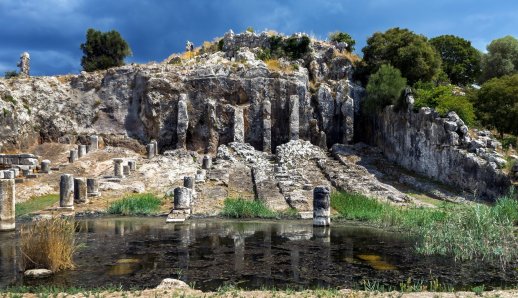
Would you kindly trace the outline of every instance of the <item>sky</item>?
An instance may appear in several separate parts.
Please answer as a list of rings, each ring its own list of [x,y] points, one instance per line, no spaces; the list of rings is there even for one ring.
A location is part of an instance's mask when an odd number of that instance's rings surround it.
[[[249,0],[140,0],[0,0],[0,76],[7,71],[17,69],[16,65],[22,52],[27,51],[31,54],[31,76],[79,73],[81,56],[80,44],[84,42],[87,29],[92,28],[103,31],[117,30],[131,47],[133,54],[126,62],[146,63],[152,61],[162,61],[170,55],[184,50],[186,39],[198,46],[204,41],[211,41],[231,29],[237,33],[251,26],[258,32],[269,29],[287,34],[305,32],[315,37],[325,39],[330,31],[343,31],[348,33],[357,41],[356,52],[360,55],[367,38],[375,32],[382,32],[393,27],[407,28],[430,38],[445,34],[452,34],[470,40],[475,47],[482,51],[491,40],[508,35],[518,37],[518,1],[514,0],[363,0]]]

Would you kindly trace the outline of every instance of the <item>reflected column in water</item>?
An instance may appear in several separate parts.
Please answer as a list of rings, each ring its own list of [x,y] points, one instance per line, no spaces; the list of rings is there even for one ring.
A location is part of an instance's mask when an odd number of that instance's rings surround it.
[[[292,272],[293,274],[293,278],[295,282],[299,282],[300,280],[300,251],[297,247],[293,247],[290,251],[290,257]]]
[[[191,239],[191,230],[192,230],[190,225],[181,224],[179,225],[180,237],[180,247],[178,251],[179,267],[181,270],[181,278],[184,282],[188,280],[188,275],[189,263],[190,259],[189,246],[194,239]]]
[[[238,234],[236,234],[233,239],[234,241],[234,254],[235,258],[234,263],[234,268],[237,273],[241,273],[243,271],[244,265],[245,240],[245,236]]]
[[[124,226],[124,222],[119,220],[118,220],[116,221],[115,222],[115,235],[117,235],[124,236],[125,232]]]
[[[313,238],[316,243],[320,243],[319,258],[320,261],[318,262],[320,270],[318,271],[322,272],[322,277],[325,277],[331,265],[331,247],[330,226],[313,226]],[[323,280],[319,280],[318,285],[322,287],[326,287],[327,283]]]
[[[264,245],[264,259],[266,267],[266,276],[271,277],[272,273],[272,261],[273,263],[272,256],[272,246],[271,248],[272,242],[272,232],[271,225],[269,225],[265,228],[264,233],[264,237],[263,241]]]

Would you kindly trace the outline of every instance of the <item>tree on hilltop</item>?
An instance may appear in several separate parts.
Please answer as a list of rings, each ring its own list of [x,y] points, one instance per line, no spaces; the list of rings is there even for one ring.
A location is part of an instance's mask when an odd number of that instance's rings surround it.
[[[84,54],[81,60],[81,65],[85,71],[91,71],[107,69],[111,67],[124,65],[124,58],[131,55],[131,49],[125,40],[121,37],[120,33],[114,30],[107,32],[102,32],[91,28],[87,30],[86,38],[86,42],[80,45],[80,47]]]

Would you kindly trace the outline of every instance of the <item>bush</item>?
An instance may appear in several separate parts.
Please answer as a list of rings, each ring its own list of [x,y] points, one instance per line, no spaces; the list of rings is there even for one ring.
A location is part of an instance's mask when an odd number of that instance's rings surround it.
[[[379,70],[370,77],[366,88],[367,96],[365,103],[365,108],[367,112],[374,113],[381,110],[388,105],[394,105],[401,106],[402,102],[401,100],[403,91],[406,85],[406,79],[402,77],[400,71],[390,65],[382,65]]]
[[[311,42],[309,38],[304,35],[300,37],[298,36],[291,36],[287,38],[277,35],[273,35],[269,37],[269,41],[270,45],[269,48],[261,48],[256,57],[264,61],[272,59],[286,58],[286,57],[294,60],[302,58],[309,52],[310,48],[309,46]]]
[[[430,83],[419,83],[415,85],[415,98],[414,109],[418,110],[422,107],[427,107],[434,108],[443,118],[448,112],[452,111],[456,112],[461,119],[467,124],[470,125],[474,124],[476,118],[473,105],[470,101],[467,96],[454,95],[454,86],[452,85],[435,86]]]
[[[13,78],[18,76],[18,75],[17,71],[13,70],[9,71],[6,71],[4,75],[4,78],[7,79]]]
[[[75,224],[69,220],[58,218],[43,220],[23,226],[20,230],[20,248],[22,252],[22,267],[26,270],[36,268],[45,268],[55,272],[74,268],[73,256],[77,248],[75,241]]]
[[[333,32],[329,34],[329,38],[331,41],[339,43],[339,42],[343,42],[347,44],[346,50],[353,53],[354,49],[355,41],[348,33],[342,32],[336,31],[338,32]]]
[[[151,194],[141,194],[137,195],[130,196],[114,202],[109,206],[107,211],[111,214],[130,215],[147,215],[159,213],[161,202],[162,201]]]

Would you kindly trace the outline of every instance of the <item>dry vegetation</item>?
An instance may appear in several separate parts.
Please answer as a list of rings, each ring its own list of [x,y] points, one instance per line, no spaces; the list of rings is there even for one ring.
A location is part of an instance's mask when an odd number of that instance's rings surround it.
[[[32,224],[23,226],[20,231],[20,235],[22,258],[22,265],[25,270],[36,268],[44,268],[56,272],[63,270],[74,268],[73,256],[77,248],[75,241],[75,223],[67,219],[57,218],[42,220]]]
[[[333,56],[336,57],[343,57],[347,59],[353,63],[357,63],[357,62],[361,61],[361,58],[357,55],[354,53],[346,51],[343,51],[341,52],[337,50],[334,50],[334,52]]]

